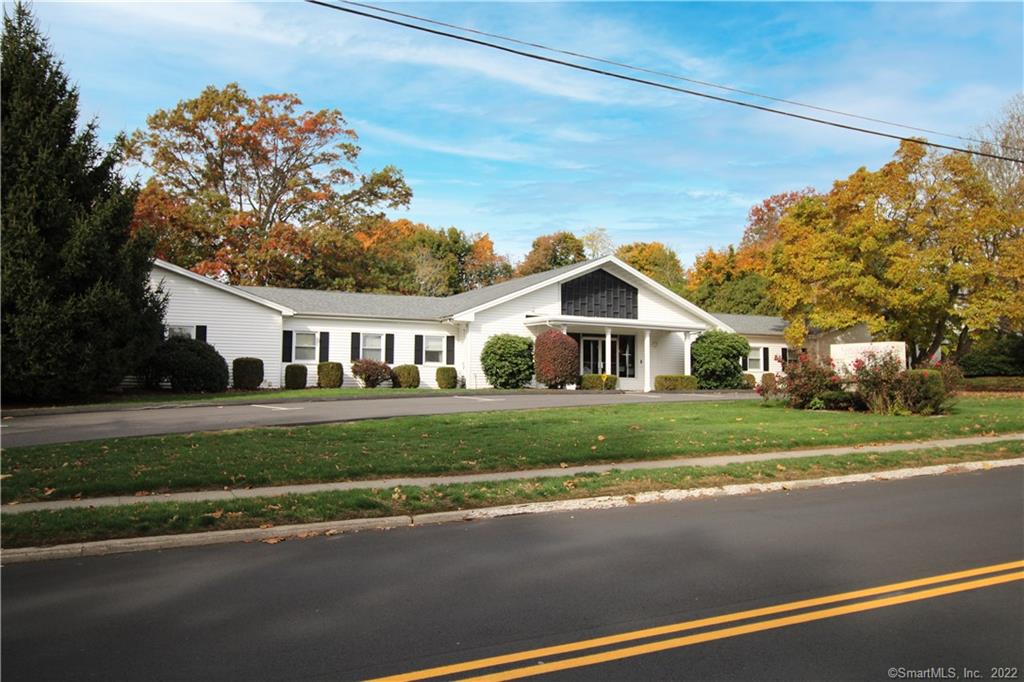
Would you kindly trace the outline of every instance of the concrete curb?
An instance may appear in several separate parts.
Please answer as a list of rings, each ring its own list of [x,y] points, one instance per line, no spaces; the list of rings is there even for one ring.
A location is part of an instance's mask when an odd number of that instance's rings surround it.
[[[840,456],[857,453],[908,451],[977,445],[1024,440],[1024,433],[1008,433],[992,436],[972,436],[925,441],[915,441],[849,446],[839,446],[730,455],[716,455],[582,465],[563,468],[559,467],[437,476],[399,476],[383,479],[368,479],[320,483],[294,484],[223,490],[189,491],[136,497],[129,495],[18,503],[0,506],[0,515],[52,510],[101,507],[166,502],[214,502],[250,498],[374,488],[393,488],[397,486],[427,486],[460,483],[472,483],[554,477],[558,478],[586,474],[598,474],[610,471],[656,470],[686,466],[703,467],[818,456]]]
[[[1012,467],[1024,466],[1024,457],[1005,460],[989,460],[780,482],[740,484],[709,488],[663,490],[630,495],[606,496],[432,513],[419,515],[333,521],[264,528],[231,530],[68,544],[50,547],[17,548],[4,550],[0,554],[0,563],[9,564],[199,546],[237,542],[278,540],[373,530],[430,525],[531,514],[618,508],[642,504],[659,503],[770,492],[788,491],[864,482],[900,480],[924,476],[962,473]]]

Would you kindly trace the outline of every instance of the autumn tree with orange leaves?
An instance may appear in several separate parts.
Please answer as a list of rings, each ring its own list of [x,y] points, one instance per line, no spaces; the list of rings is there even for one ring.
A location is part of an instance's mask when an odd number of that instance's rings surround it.
[[[360,151],[356,135],[337,109],[303,110],[301,99],[288,93],[250,97],[238,84],[230,84],[221,89],[209,86],[196,98],[179,102],[173,109],[155,111],[147,120],[147,129],[134,132],[125,145],[128,157],[146,166],[153,174],[139,197],[134,227],[151,231],[157,239],[157,254],[200,273],[220,276],[235,284],[314,285],[317,259],[325,242],[337,247],[338,238],[353,231],[362,221],[379,219],[384,209],[407,206],[412,195],[399,170],[391,166],[362,175],[356,164]]]

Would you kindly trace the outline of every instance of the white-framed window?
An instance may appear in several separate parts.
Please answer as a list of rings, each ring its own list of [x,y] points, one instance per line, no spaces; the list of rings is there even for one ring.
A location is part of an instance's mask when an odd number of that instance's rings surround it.
[[[430,364],[439,364],[443,363],[445,337],[441,336],[424,336],[424,362]]]
[[[383,334],[362,334],[362,346],[360,356],[363,359],[369,359],[379,361],[383,361]]]
[[[179,337],[190,338],[195,338],[195,326],[171,325],[166,326],[167,334],[167,338]]]
[[[762,347],[752,347],[747,359],[747,369],[751,371],[758,371],[762,370],[761,364],[762,364]]]
[[[306,361],[308,362],[316,360],[316,336],[315,332],[295,332],[294,337],[294,359],[297,361]]]

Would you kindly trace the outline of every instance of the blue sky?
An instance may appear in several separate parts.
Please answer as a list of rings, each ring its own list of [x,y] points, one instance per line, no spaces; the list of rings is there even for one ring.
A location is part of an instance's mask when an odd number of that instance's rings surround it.
[[[825,189],[860,166],[877,167],[891,157],[895,143],[529,61],[297,2],[227,3],[35,3],[36,15],[81,91],[83,114],[98,117],[104,139],[143,125],[147,114],[198,94],[204,86],[238,81],[249,93],[294,92],[311,108],[338,107],[359,134],[364,171],[390,163],[402,168],[415,194],[410,210],[395,214],[433,225],[490,233],[499,252],[521,258],[535,236],[564,228],[581,233],[594,226],[606,227],[616,242],[659,240],[676,249],[686,265],[697,252],[739,240],[749,206],[773,193],[808,186]],[[968,135],[1024,86],[1024,3],[769,3],[722,3],[405,3],[387,7],[647,67],[872,116]]]

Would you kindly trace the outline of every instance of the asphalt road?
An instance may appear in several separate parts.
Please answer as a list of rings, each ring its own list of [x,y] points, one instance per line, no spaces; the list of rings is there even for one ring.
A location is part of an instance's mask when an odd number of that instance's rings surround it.
[[[10,566],[3,568],[2,661],[4,680],[89,679],[346,680],[393,674],[909,580],[1024,558],[1023,470],[1015,469],[611,510],[530,516],[263,544],[240,544]],[[889,679],[888,669],[967,668],[989,674],[991,667],[1024,667],[1024,582],[1018,581],[553,673],[548,679]]]
[[[753,393],[648,394],[634,393],[576,393],[567,391],[554,393],[430,397],[280,403],[267,405],[251,404],[231,404],[26,416],[4,415],[0,437],[3,447],[10,447],[122,437],[223,430],[250,427],[324,423],[403,416],[561,407],[660,402],[696,402],[757,399]]]

